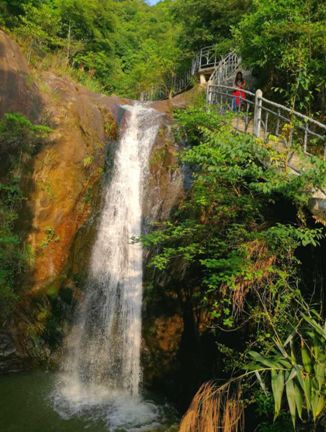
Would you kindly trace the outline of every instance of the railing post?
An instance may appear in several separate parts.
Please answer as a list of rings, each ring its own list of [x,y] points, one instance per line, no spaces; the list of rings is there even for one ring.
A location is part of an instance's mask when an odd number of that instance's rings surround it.
[[[207,86],[207,101],[209,105],[213,104],[213,88],[209,83]]]
[[[207,82],[206,78],[204,74],[205,73],[200,73],[200,85],[202,86],[206,86]]]
[[[198,60],[198,53],[196,57],[196,58],[192,60],[192,62],[191,75],[195,75],[196,71],[197,73],[196,68]]]
[[[255,99],[254,119],[254,130],[253,132],[255,136],[259,138],[260,137],[260,133],[262,118],[262,98],[263,94],[261,90],[259,88],[256,92]]]

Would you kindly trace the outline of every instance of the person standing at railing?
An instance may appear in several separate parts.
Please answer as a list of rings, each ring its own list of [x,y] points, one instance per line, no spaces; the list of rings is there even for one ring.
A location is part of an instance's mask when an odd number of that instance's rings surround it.
[[[236,88],[232,93],[232,109],[233,111],[237,111],[241,109],[241,105],[246,102],[246,96],[244,90],[246,83],[243,77],[242,71],[238,71],[235,80],[234,85]]]

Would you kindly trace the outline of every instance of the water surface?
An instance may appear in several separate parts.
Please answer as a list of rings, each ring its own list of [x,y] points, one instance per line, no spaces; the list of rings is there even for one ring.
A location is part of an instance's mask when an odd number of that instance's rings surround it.
[[[52,373],[38,372],[31,372],[29,373],[0,376],[0,432],[81,432],[85,431],[90,432],[112,432],[107,424],[107,419],[110,409],[108,406],[94,407],[86,412],[81,412],[72,417],[58,413],[54,407],[54,393],[56,376]],[[167,406],[149,403],[151,406],[155,406],[159,413],[162,423],[160,426],[154,424],[138,428],[137,425],[131,425],[119,428],[119,432],[146,430],[152,432],[162,432],[171,431],[170,426],[175,420],[175,416]],[[127,423],[129,419],[125,419]]]

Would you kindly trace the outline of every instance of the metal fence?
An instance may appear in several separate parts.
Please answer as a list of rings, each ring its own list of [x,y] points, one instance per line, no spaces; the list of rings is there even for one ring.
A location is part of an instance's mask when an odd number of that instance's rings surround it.
[[[198,51],[194,58],[190,69],[183,75],[172,78],[166,78],[164,86],[153,86],[148,90],[141,93],[140,98],[143,101],[147,101],[167,98],[179,94],[193,86],[194,80],[194,76],[199,72],[210,71],[214,69],[209,81],[217,84],[224,83],[232,77],[239,66],[241,62],[241,58],[236,54],[232,52],[225,57],[224,58],[217,55],[215,47],[213,46],[207,46]]]
[[[217,66],[211,76],[209,82],[212,84],[222,84],[226,85],[231,78],[234,82],[235,74],[241,63],[241,58],[236,53],[232,52],[225,57],[220,60]]]
[[[213,46],[206,46],[201,49],[197,55],[198,56],[199,56],[198,66],[198,70],[208,69],[209,68],[213,68],[217,66],[221,59],[220,56],[217,56],[215,47]]]
[[[261,90],[258,90],[254,93],[243,89],[239,94],[239,88],[209,83],[207,89],[207,103],[218,106],[221,113],[232,110],[235,114],[235,127],[239,130],[250,133],[267,141],[273,136],[279,137],[285,146],[289,148],[295,143],[300,145],[305,154],[312,155],[317,155],[326,159],[326,125],[289,108],[264,98]]]
[[[147,101],[161,100],[169,98],[177,95],[187,90],[193,86],[194,80],[192,73],[189,70],[186,74],[180,77],[174,77],[166,80],[165,85],[157,86],[152,86],[149,90],[142,92],[140,96],[140,100],[144,102]]]
[[[167,79],[164,86],[154,86],[148,91],[141,94],[141,101],[157,100],[164,99],[178,94],[192,87],[195,74],[206,70],[214,69],[207,85],[207,103],[218,106],[222,113],[228,110],[235,112],[235,128],[250,133],[267,141],[272,135],[280,138],[284,145],[289,148],[295,143],[301,145],[305,154],[312,154],[321,156],[326,160],[326,125],[289,108],[264,98],[260,89],[255,93],[245,90],[241,90],[241,96],[235,97],[234,93],[240,89],[226,85],[231,79],[234,80],[234,76],[241,63],[241,59],[236,53],[232,52],[222,59],[217,56],[214,46],[206,46],[199,51],[193,60],[191,68],[184,76]]]

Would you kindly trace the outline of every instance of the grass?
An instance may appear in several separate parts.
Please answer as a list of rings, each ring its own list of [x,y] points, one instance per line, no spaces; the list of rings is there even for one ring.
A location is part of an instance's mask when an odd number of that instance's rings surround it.
[[[59,50],[53,53],[31,51],[30,47],[27,42],[20,38],[15,34],[9,36],[13,37],[20,46],[34,71],[41,72],[39,71],[51,72],[60,77],[66,78],[84,86],[92,92],[101,93],[106,93],[105,88],[92,76],[86,71],[72,66],[67,60],[64,50]],[[39,74],[35,74],[36,77]]]

